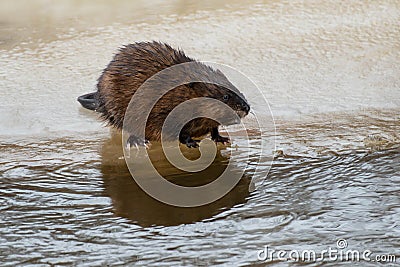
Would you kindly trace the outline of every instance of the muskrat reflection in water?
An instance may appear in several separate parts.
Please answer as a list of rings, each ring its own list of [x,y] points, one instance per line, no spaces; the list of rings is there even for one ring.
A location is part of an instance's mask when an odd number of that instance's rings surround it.
[[[238,204],[245,203],[246,199],[249,195],[249,187],[251,179],[245,176],[241,178],[237,185],[227,194],[215,202],[203,206],[192,208],[188,208],[176,207],[165,204],[156,200],[143,191],[136,183],[132,177],[122,157],[123,153],[121,145],[121,135],[114,133],[111,139],[106,140],[103,144],[101,151],[101,172],[103,177],[105,192],[112,200],[115,214],[119,216],[127,218],[144,227],[154,225],[158,225],[169,226],[195,222],[210,218],[225,210],[229,209]],[[159,170],[165,178],[171,182],[184,186],[197,186],[211,182],[223,172],[226,166],[226,158],[222,156],[219,150],[217,157],[207,170],[189,175],[185,175],[174,168],[170,167],[168,161],[164,158],[159,156],[158,151],[155,156],[160,158],[153,161],[155,168]],[[153,146],[149,151],[150,158],[152,156]]]

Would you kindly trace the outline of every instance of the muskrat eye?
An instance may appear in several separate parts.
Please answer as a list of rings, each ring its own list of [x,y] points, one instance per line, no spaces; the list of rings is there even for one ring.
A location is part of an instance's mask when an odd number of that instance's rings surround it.
[[[224,95],[223,97],[223,101],[224,99],[225,101],[229,99],[229,95]]]

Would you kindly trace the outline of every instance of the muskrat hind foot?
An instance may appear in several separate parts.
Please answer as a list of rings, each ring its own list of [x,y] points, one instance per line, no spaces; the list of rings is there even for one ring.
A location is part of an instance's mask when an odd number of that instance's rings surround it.
[[[195,148],[199,147],[198,142],[199,144],[200,140],[195,140],[191,139],[189,140],[184,144],[186,144],[188,148],[193,148],[191,147]]]
[[[144,140],[137,137],[131,134],[127,141],[126,146],[127,149],[129,149],[134,146],[138,149],[140,145],[141,146],[146,146],[144,147],[149,148],[149,141],[145,139]]]
[[[185,134],[183,135],[181,135],[179,139],[180,139],[179,141],[183,144],[184,144],[189,148],[195,148],[199,147],[198,142],[199,144],[200,140],[194,140],[189,136]]]

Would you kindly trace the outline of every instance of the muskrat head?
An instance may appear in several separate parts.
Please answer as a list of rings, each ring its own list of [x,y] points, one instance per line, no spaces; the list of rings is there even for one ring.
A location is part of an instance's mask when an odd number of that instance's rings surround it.
[[[227,85],[219,85],[207,83],[199,82],[191,83],[190,82],[189,86],[196,91],[199,97],[207,97],[215,99],[229,106],[230,110],[220,105],[210,105],[204,108],[216,115],[219,119],[224,125],[228,125],[238,123],[237,117],[232,118],[232,114],[231,109],[235,112],[240,119],[244,117],[250,112],[250,107],[246,99],[242,93],[235,87],[231,84]]]
[[[245,117],[249,112],[250,111],[250,107],[248,103],[243,94],[239,92],[239,90],[234,87],[230,89],[220,86],[218,86],[218,90],[219,92],[218,97],[217,99],[222,101],[233,109],[238,115],[241,118]]]

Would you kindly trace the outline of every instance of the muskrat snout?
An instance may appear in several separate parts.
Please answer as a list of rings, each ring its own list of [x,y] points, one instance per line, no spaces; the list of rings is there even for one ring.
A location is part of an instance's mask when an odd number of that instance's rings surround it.
[[[242,103],[236,105],[236,111],[240,118],[242,118],[249,114],[250,108],[249,104],[247,104],[247,103],[243,101],[244,102],[240,102]]]
[[[241,105],[243,110],[246,112],[246,116],[248,114],[250,110],[250,106],[246,103],[242,103],[242,105]]]

